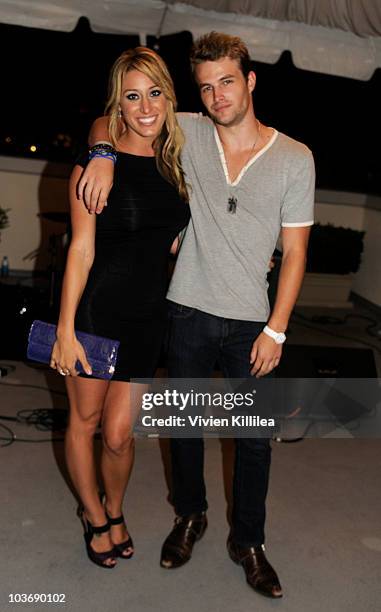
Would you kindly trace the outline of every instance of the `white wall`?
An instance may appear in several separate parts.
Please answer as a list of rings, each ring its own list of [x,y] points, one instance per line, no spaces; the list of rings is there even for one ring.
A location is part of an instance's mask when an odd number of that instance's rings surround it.
[[[8,255],[10,270],[21,270],[46,269],[49,259],[49,237],[56,234],[61,234],[67,230],[66,224],[49,221],[39,217],[40,212],[69,211],[69,206],[67,196],[67,180],[68,170],[67,166],[50,164],[44,161],[14,158],[8,158],[0,157],[0,204],[2,208],[10,209],[9,214],[10,226],[6,229],[1,231],[0,254],[0,262],[4,255]]]
[[[353,289],[357,294],[375,304],[381,306],[381,211],[370,209],[365,209],[363,228],[366,232],[364,240],[364,251],[360,270],[356,275],[354,280]]]
[[[67,196],[67,179],[70,169],[67,165],[51,164],[38,160],[0,157],[0,205],[4,208],[10,208],[10,227],[1,232],[0,253],[0,261],[4,254],[8,256],[11,270],[45,270],[49,262],[49,236],[66,233],[66,224],[43,220],[38,216],[40,212],[69,211]],[[353,289],[356,293],[375,304],[381,307],[381,198],[358,194],[317,190],[316,195],[316,221],[366,231],[365,240],[365,247],[359,272],[355,276]],[[38,251],[37,258],[33,259],[29,254]]]

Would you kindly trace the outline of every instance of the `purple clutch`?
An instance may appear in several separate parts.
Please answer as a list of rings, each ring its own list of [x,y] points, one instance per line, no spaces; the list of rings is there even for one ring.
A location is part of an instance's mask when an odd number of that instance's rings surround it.
[[[83,332],[77,331],[75,333],[78,340],[82,345],[85,351],[88,360],[92,368],[92,375],[97,378],[107,379],[111,379],[114,373],[119,345],[119,341],[101,337]],[[48,364],[50,363],[53,346],[56,340],[56,325],[51,324],[37,320],[35,320],[31,326],[28,339],[27,354],[28,359]],[[77,371],[83,373],[84,371],[79,361],[77,361],[76,366]]]

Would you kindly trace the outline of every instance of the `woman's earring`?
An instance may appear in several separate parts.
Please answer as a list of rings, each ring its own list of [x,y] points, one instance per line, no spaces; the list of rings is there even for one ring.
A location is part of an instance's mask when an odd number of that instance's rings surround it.
[[[122,117],[122,113],[120,107],[118,110],[118,115],[117,113],[118,118],[121,118]]]

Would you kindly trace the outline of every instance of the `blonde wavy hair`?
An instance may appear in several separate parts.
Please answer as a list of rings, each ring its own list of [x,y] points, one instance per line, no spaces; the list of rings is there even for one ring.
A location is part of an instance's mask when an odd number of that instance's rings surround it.
[[[167,101],[167,115],[161,131],[153,143],[158,170],[166,180],[176,187],[182,200],[189,201],[188,193],[180,158],[182,147],[184,143],[184,135],[178,123],[175,113],[177,105],[173,82],[165,63],[155,52],[148,48],[142,47],[138,47],[126,51],[116,60],[111,70],[109,82],[109,95],[105,110],[105,114],[109,117],[108,129],[111,142],[116,148],[120,133],[119,103],[121,98],[123,77],[128,71],[137,70],[152,80],[154,84],[160,87]]]

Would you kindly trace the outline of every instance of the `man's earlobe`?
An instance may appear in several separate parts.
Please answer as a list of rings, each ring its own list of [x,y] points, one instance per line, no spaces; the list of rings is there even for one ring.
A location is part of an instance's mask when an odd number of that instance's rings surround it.
[[[255,75],[254,71],[250,71],[247,78],[248,86],[251,93],[255,88],[256,82],[256,73]]]

